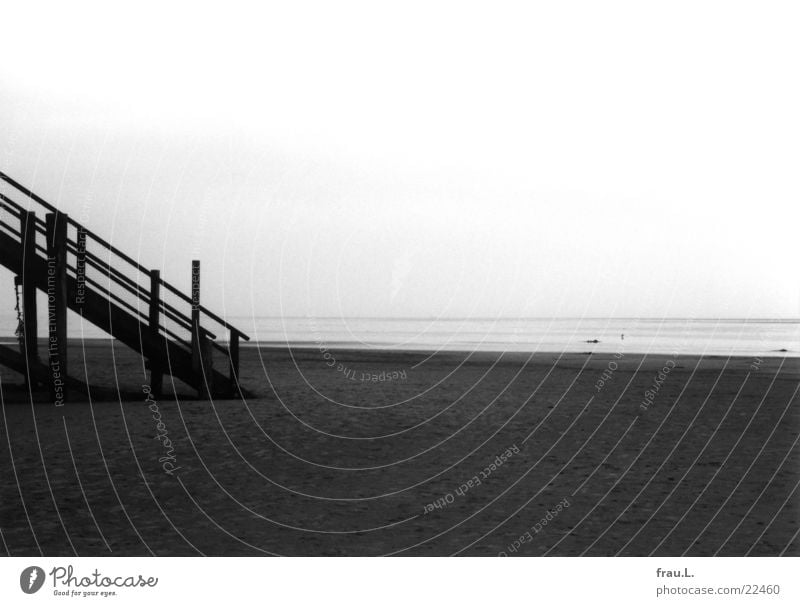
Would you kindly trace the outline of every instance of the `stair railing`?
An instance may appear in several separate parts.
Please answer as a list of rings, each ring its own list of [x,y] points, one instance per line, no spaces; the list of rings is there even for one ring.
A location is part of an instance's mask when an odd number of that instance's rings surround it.
[[[67,255],[73,262],[67,262],[67,271],[75,280],[80,276],[86,286],[112,301],[141,322],[149,326],[152,336],[162,335],[192,352],[198,345],[198,340],[206,341],[214,348],[222,352],[228,359],[230,388],[233,393],[238,393],[239,353],[240,338],[249,341],[247,335],[202,305],[194,304],[192,298],[161,278],[159,270],[150,270],[101,237],[70,217],[66,216],[67,227],[74,227],[75,237],[66,236]],[[16,221],[5,221],[0,212],[0,228],[23,242],[24,221],[33,221],[35,233],[47,238],[47,224],[33,211],[29,211],[8,196],[0,192],[0,209],[9,213]],[[0,181],[5,182],[49,213],[59,214],[59,210],[39,196],[4,173],[0,172]],[[228,348],[215,341],[216,335],[200,324],[200,316],[228,331]],[[165,291],[182,303],[190,305],[191,313],[186,313],[164,299],[161,294]],[[48,248],[34,237],[33,250],[47,257]],[[107,280],[106,284],[86,273],[89,268]],[[91,244],[99,247],[108,259],[86,248]],[[178,334],[174,328],[182,329],[190,334],[189,340]],[[126,293],[135,297],[134,304],[124,298]],[[123,269],[119,269],[112,259],[118,259]],[[125,268],[135,276],[133,278],[125,272]],[[142,277],[146,277],[144,286],[140,281]],[[151,358],[152,365],[160,362]],[[169,327],[167,320],[174,325]]]

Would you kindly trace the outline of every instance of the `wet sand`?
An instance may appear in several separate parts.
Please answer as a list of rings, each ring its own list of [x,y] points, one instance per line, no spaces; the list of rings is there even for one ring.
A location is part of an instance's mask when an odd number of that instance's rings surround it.
[[[244,400],[197,401],[190,387],[181,384],[152,404],[141,387],[148,380],[140,357],[118,344],[91,342],[70,347],[72,372],[94,384],[117,388],[127,399],[79,397],[60,408],[48,403],[29,404],[16,374],[0,368],[3,397],[0,437],[0,552],[13,555],[389,555],[725,555],[799,555],[800,412],[798,402],[800,363],[796,358],[730,358],[662,355],[446,354],[302,350],[244,348],[242,355],[242,383],[253,395]],[[164,423],[158,428],[154,409]]]

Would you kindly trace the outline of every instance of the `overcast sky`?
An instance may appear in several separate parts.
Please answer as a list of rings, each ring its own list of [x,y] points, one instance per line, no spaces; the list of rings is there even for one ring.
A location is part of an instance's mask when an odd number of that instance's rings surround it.
[[[203,260],[203,299],[227,315],[412,316],[607,316],[800,317],[800,283],[797,262],[800,147],[799,11],[789,2],[427,2],[280,2],[256,10],[239,3],[18,3],[3,8],[3,57],[0,69],[0,168],[188,290],[191,258]],[[10,279],[0,302],[12,312]]]

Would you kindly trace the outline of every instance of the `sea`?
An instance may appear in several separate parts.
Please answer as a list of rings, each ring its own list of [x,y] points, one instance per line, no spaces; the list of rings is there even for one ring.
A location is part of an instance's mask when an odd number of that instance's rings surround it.
[[[783,356],[800,357],[800,319],[604,318],[387,318],[229,317],[228,321],[251,336],[250,346],[377,349],[425,351],[482,351],[592,353],[668,353],[679,352],[702,355]],[[101,330],[75,317],[70,319],[69,336],[75,338],[109,338]],[[2,315],[0,319],[0,343],[13,344],[16,321],[14,315]],[[224,333],[209,325],[223,339]]]

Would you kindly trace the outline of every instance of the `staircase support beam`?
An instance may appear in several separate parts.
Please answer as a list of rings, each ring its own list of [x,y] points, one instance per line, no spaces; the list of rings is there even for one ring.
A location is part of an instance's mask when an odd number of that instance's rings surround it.
[[[150,367],[150,385],[152,393],[157,397],[161,395],[163,383],[163,366],[160,343],[161,344],[159,327],[160,323],[160,270],[150,270],[149,332],[152,338],[154,351],[149,357]]]
[[[82,314],[85,303],[86,273],[86,254],[87,232],[81,225],[77,228],[76,249],[76,263],[75,267],[76,277],[76,282],[77,286],[75,296],[75,305],[78,311]]]
[[[239,385],[239,342],[240,334],[234,330],[230,330],[229,347],[230,364],[229,373],[229,382],[230,394],[235,397],[240,394]]]
[[[56,406],[62,406],[68,400],[67,385],[68,370],[67,357],[67,311],[68,307],[67,276],[67,230],[68,218],[66,214],[58,212],[46,214],[47,258],[46,292],[48,303],[48,356],[50,375],[49,387],[51,399]]]
[[[200,326],[200,260],[192,260],[191,289],[191,325],[192,329],[191,342],[192,369],[196,378],[196,387],[199,399],[209,399],[214,390],[213,381],[213,362],[210,342]]]
[[[34,212],[20,211],[20,232],[22,240],[21,280],[22,290],[22,305],[24,336],[24,350],[22,354],[26,361],[26,369],[25,378],[27,383],[31,388],[36,382],[33,378],[32,369],[39,363],[38,336],[37,291],[34,277],[36,253],[36,218]]]

